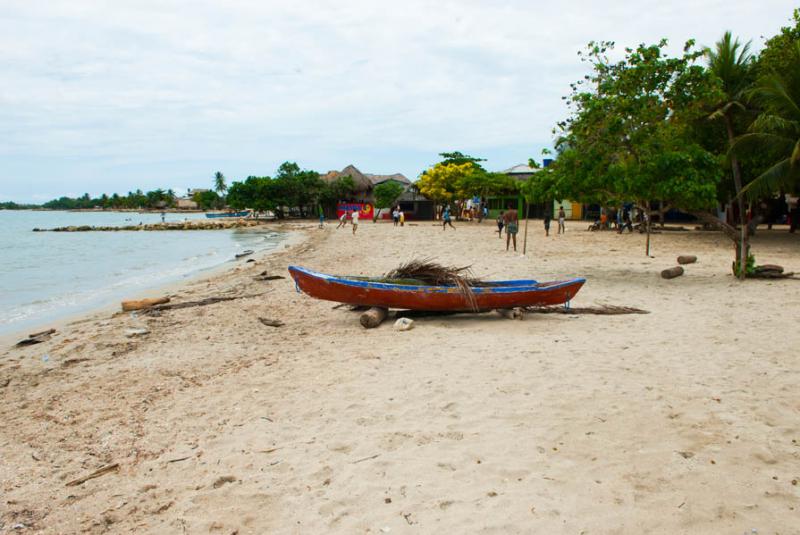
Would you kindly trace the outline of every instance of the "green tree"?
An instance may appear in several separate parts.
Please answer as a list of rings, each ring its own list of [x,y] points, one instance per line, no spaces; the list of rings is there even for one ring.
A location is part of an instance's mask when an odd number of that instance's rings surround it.
[[[220,196],[224,196],[228,188],[226,184],[226,179],[222,172],[217,171],[214,176],[214,189]]]
[[[566,98],[572,115],[556,127],[561,132],[555,146],[560,155],[551,166],[537,174],[525,187],[526,197],[561,200],[566,198],[605,205],[633,202],[648,215],[653,215],[650,206],[653,201],[664,201],[668,206],[690,210],[704,210],[714,206],[720,167],[714,155],[705,150],[693,136],[692,123],[707,113],[705,109],[720,96],[718,87],[705,69],[694,63],[703,53],[693,50],[693,41],[687,43],[681,56],[672,58],[665,55],[666,39],[655,45],[640,45],[636,49],[626,48],[624,58],[613,63],[607,55],[615,44],[610,42],[591,42],[581,58],[591,66],[591,74],[571,85],[572,93]],[[648,217],[646,253],[651,249]]]
[[[766,153],[771,160],[771,165],[743,189],[742,193],[754,198],[774,192],[781,188],[793,188],[800,180],[800,82],[797,73],[800,68],[800,41],[794,44],[793,55],[785,73],[775,73],[762,76],[757,83],[752,93],[753,98],[762,106],[763,110],[750,127],[750,132],[738,137],[734,148],[738,150],[755,150]]]
[[[736,112],[746,111],[744,100],[745,92],[752,83],[753,58],[749,51],[750,43],[741,44],[738,39],[733,39],[730,32],[725,32],[721,40],[717,42],[714,49],[705,49],[710,71],[719,80],[722,90],[722,98],[709,118],[721,120],[724,124],[729,148],[733,146],[737,133],[734,127],[734,116]],[[743,185],[741,166],[736,155],[731,153],[729,157],[738,209],[740,228],[739,239],[735,243],[738,265],[745,265],[749,250],[749,234],[745,215],[744,202],[741,196]],[[738,269],[740,279],[745,278],[745,270]]]
[[[223,205],[221,197],[214,191],[204,191],[200,192],[195,192],[192,198],[193,201],[197,203],[198,207],[203,210],[216,209],[222,208]]]
[[[280,166],[272,184],[273,193],[281,206],[295,207],[299,209],[301,217],[305,217],[310,208],[318,204],[322,196],[325,184],[320,178],[318,172],[307,170],[301,170],[296,163],[287,161]]]
[[[466,163],[471,163],[475,167],[483,169],[480,162],[487,161],[484,159],[463,154],[457,150],[453,152],[444,152],[438,154],[444,159],[439,163],[446,164],[451,164],[460,165]]]
[[[392,181],[387,181],[376,186],[374,190],[375,200],[375,204],[378,209],[373,218],[373,221],[377,221],[380,215],[381,210],[392,206],[402,194],[404,190],[403,186],[396,182]]]

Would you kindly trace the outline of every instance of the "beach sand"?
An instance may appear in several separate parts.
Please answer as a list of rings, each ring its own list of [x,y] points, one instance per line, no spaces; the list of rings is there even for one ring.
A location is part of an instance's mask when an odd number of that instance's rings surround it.
[[[586,231],[586,223],[568,222],[566,235],[544,238],[540,221],[531,221],[527,257],[508,252],[489,221],[443,230],[430,222],[411,222],[402,227],[364,222],[356,233],[302,222],[292,226],[306,238],[297,244],[177,289],[174,302],[214,296],[254,296],[207,306],[165,312],[157,317],[105,313],[68,324],[48,343],[0,352],[0,532],[22,533],[640,533],[800,533],[800,332],[800,280],[736,282],[730,274],[733,247],[719,232],[665,232],[653,236],[653,259],[644,255],[644,236]],[[286,266],[296,264],[331,273],[377,275],[420,255],[456,265],[472,264],[475,274],[487,278],[588,279],[572,306],[625,305],[649,310],[647,315],[528,314],[521,322],[490,314],[416,319],[412,331],[398,332],[388,322],[374,330],[363,330],[355,313],[295,292],[292,280],[256,281],[258,272],[288,276]],[[799,236],[764,229],[753,240],[757,260],[800,271]],[[699,256],[682,277],[665,281],[658,276],[680,253]],[[119,468],[77,486],[65,484],[116,462]],[[258,318],[281,319],[283,327],[265,327]],[[150,334],[127,338],[130,328],[147,328]]]

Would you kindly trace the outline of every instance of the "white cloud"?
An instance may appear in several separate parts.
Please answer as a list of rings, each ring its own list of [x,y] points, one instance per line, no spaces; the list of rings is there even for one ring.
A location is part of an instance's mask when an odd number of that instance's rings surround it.
[[[195,185],[226,163],[229,178],[270,172],[284,159],[299,159],[302,165],[323,170],[368,161],[372,172],[401,171],[413,177],[440,151],[459,148],[507,155],[513,146],[520,162],[550,143],[552,125],[566,114],[560,97],[586,70],[575,55],[589,40],[612,39],[622,47],[667,37],[676,52],[687,38],[696,37],[700,44],[712,44],[727,28],[746,39],[775,33],[789,19],[793,5],[786,1],[716,2],[571,2],[559,6],[535,2],[366,2],[349,0],[306,2],[52,1],[47,3],[7,0],[0,7],[0,67],[5,77],[0,89],[0,156],[12,163],[0,172],[4,190],[19,198],[61,190],[52,177],[85,182],[92,193],[179,183]],[[490,160],[490,167],[503,168],[519,162]]]

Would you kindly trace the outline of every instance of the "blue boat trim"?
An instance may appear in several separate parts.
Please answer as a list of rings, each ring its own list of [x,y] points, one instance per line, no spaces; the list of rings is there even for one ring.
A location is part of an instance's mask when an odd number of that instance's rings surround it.
[[[288,270],[307,274],[316,278],[339,284],[355,287],[397,291],[441,293],[449,293],[460,290],[455,285],[447,286],[408,285],[388,283],[373,281],[357,280],[334,276],[318,272],[297,266],[289,266]],[[533,280],[491,281],[494,285],[489,287],[471,287],[474,294],[490,293],[497,294],[521,292],[540,291],[550,290],[572,285],[578,282],[585,282],[584,278],[575,278],[555,283],[549,283],[542,288],[538,282]]]

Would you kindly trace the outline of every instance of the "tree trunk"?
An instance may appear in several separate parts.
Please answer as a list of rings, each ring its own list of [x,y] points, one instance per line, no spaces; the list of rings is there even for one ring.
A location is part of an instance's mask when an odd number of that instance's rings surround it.
[[[749,239],[746,219],[744,209],[744,202],[741,196],[742,185],[741,170],[735,154],[731,154],[731,164],[737,198],[736,197],[739,212],[740,228],[741,226],[739,244],[737,244],[737,256],[740,267],[738,278],[743,281],[746,275],[745,270],[747,256],[749,253]],[[725,112],[724,117],[729,143],[729,148],[733,145],[735,137],[731,120],[728,114]]]

